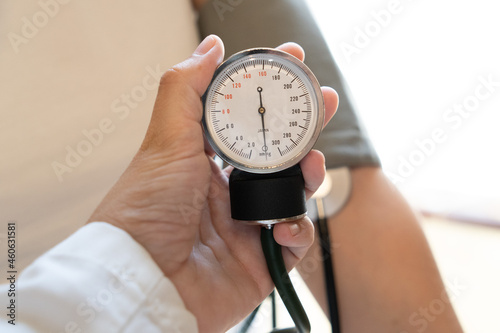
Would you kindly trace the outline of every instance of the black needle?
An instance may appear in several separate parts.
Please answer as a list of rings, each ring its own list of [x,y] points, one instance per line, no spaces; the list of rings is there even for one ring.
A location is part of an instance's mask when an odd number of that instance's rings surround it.
[[[260,104],[260,108],[262,109],[263,109],[262,98],[262,97],[261,93],[263,89],[260,87],[258,87],[257,90],[259,92]],[[265,110],[261,112],[261,111],[259,108],[259,113],[261,113],[261,114],[265,112]]]
[[[265,154],[267,161],[267,152],[268,148],[266,142],[265,127],[264,116],[265,112],[265,108],[263,107],[262,98],[262,94],[261,94],[263,89],[260,87],[258,87],[257,90],[259,92],[260,106],[258,110],[259,114],[261,115],[262,129],[264,141],[264,145],[262,148]]]

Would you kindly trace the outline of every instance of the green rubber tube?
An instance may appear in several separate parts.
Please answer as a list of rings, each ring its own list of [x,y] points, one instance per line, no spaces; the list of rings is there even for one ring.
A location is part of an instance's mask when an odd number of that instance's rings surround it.
[[[263,252],[265,257],[269,272],[278,292],[290,315],[295,324],[296,328],[292,329],[273,330],[273,332],[279,332],[281,333],[290,332],[309,333],[311,329],[307,315],[296,293],[285,266],[282,254],[281,246],[276,242],[273,236],[273,228],[267,228],[263,227],[261,231],[261,240]]]

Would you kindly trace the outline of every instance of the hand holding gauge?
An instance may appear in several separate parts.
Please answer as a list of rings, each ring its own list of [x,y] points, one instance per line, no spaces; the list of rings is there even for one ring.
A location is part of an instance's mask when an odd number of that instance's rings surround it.
[[[113,188],[98,206],[88,221],[105,221],[126,231],[145,249],[175,286],[189,311],[196,317],[199,330],[205,332],[218,332],[225,331],[257,306],[272,289],[272,282],[269,276],[263,273],[267,269],[260,243],[261,228],[235,223],[229,213],[228,170],[219,170],[210,158],[211,152],[206,150],[201,129],[202,107],[200,99],[206,90],[223,55],[223,42],[215,36],[208,36],[190,58],[163,74],[149,126],[139,151]],[[273,227],[274,237],[282,246],[282,253],[287,268],[291,269],[306,252],[313,237],[313,226],[307,218],[290,223],[283,223]],[[301,162],[308,197],[317,189],[322,178],[323,160],[320,152],[311,152]],[[337,97],[332,89],[323,88],[328,119],[336,111]],[[256,119],[258,128],[263,128],[258,110],[260,102],[256,85],[252,91],[252,113]],[[269,120],[270,108],[268,90],[263,86],[262,102],[265,109],[265,128],[270,129],[273,122]],[[302,59],[303,53],[298,45],[288,43],[278,47]],[[266,131],[267,146],[271,145]]]

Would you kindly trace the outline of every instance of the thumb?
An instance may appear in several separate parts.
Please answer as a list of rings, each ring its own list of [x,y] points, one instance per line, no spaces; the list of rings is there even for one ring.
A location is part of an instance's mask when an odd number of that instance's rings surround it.
[[[178,135],[194,130],[193,126],[200,123],[202,115],[202,105],[200,99],[207,88],[218,65],[222,62],[224,55],[224,46],[222,41],[217,35],[210,35],[204,39],[189,58],[166,71],[162,76],[151,120],[143,146],[148,146],[153,143],[162,147],[171,140],[179,139]]]
[[[185,79],[185,83],[195,90],[200,97],[205,92],[217,66],[222,62],[224,54],[224,46],[222,41],[217,35],[209,35],[202,41],[193,53],[191,57],[179,64],[174,66],[171,70],[166,72],[163,79],[168,82],[170,78],[171,71],[177,72],[179,74]]]

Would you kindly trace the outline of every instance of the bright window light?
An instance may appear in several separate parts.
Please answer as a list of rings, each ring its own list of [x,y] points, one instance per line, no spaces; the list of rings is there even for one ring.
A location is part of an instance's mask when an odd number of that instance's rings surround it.
[[[500,122],[500,45],[497,40],[500,29],[497,4],[491,0],[465,1],[418,1],[402,0],[352,1],[342,0],[332,2],[309,0],[310,5],[333,53],[349,84],[364,123],[383,163],[383,168],[414,205],[425,211],[486,223],[500,223],[500,160],[497,145],[500,141],[500,131],[496,128]]]

